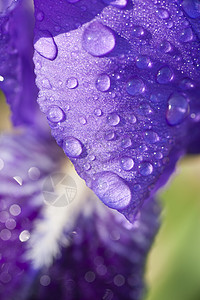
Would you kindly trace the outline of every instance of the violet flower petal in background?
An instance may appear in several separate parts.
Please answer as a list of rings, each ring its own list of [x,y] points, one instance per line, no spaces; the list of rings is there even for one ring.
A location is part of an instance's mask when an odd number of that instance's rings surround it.
[[[101,204],[97,204],[96,199],[91,199],[92,202],[87,203],[79,214],[73,233],[71,235],[71,244],[67,247],[63,247],[61,257],[48,269],[43,270],[34,286],[33,294],[28,300],[49,300],[53,299],[66,300],[110,299],[117,300],[126,298],[134,300],[142,299],[144,295],[144,281],[143,277],[146,258],[148,252],[159,226],[158,216],[159,214],[159,208],[156,201],[152,200],[146,202],[133,226],[126,219],[117,212],[113,212]]]
[[[43,204],[42,185],[44,180],[49,173],[54,172],[59,166],[56,160],[58,153],[57,145],[50,139],[43,140],[37,135],[29,130],[19,134],[5,134],[0,137],[0,230],[0,300],[20,299],[18,300],[26,299],[33,281],[39,270],[33,268],[31,262],[25,259],[26,245],[31,235],[31,232],[34,226],[34,222],[39,215]]]
[[[3,0],[0,5],[0,54],[1,58],[0,71],[0,88],[4,93],[11,108],[13,125],[19,125],[24,124],[37,126],[39,122],[39,116],[37,116],[38,107],[36,101],[38,91],[35,82],[35,77],[33,69],[33,63],[32,59],[33,53],[33,26],[34,22],[33,13],[33,8],[30,0],[7,1]]]
[[[123,213],[129,220],[133,221],[134,215],[145,199],[154,194],[158,188],[166,182],[174,169],[177,160],[188,151],[199,152],[199,98],[200,94],[199,81],[200,75],[199,38],[195,31],[197,27],[191,24],[188,15],[192,18],[195,9],[198,16],[199,8],[195,1],[183,1],[183,6],[177,1],[161,1],[157,2],[149,0],[125,1],[87,0],[71,1],[35,0],[35,50],[34,57],[37,85],[40,90],[38,100],[41,109],[46,115],[52,130],[52,134],[74,164],[78,173],[105,204]]]

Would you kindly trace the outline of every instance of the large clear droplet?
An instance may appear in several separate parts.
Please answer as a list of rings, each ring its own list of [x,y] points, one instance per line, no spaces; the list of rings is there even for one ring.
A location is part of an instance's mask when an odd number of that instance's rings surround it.
[[[34,45],[35,50],[42,56],[47,59],[52,60],[54,60],[57,56],[58,51],[57,46],[54,40],[54,39],[50,33],[51,32],[45,31],[40,31],[38,35],[38,39]]]
[[[179,124],[182,123],[187,116],[189,112],[189,104],[187,99],[183,94],[177,93],[175,93],[171,95],[168,101],[168,106],[166,114],[166,117],[168,124],[174,126]]]
[[[92,188],[97,195],[105,204],[111,208],[116,209],[123,209],[128,206],[131,200],[131,192],[129,188],[123,180],[123,179],[116,174],[108,171],[109,172],[103,172],[96,174],[95,178],[92,185]]]
[[[114,126],[118,125],[120,122],[120,118],[118,114],[114,112],[110,114],[109,113],[107,120],[107,121],[109,125]]]
[[[50,107],[48,111],[47,116],[48,120],[54,123],[57,123],[65,120],[65,114],[62,109],[58,106],[56,105],[54,105]]]
[[[83,149],[82,146],[81,142],[77,139],[73,137],[70,136],[68,137],[64,140],[64,146],[63,144],[64,152],[65,152],[67,156],[75,158],[80,156],[82,152]]]
[[[157,76],[157,82],[161,84],[166,84],[173,80],[174,74],[172,70],[168,66],[164,66],[166,67],[163,67],[158,71]]]
[[[152,164],[146,161],[143,161],[139,166],[138,168],[141,175],[146,176],[150,175],[153,171],[153,167]]]
[[[110,86],[110,77],[106,74],[103,74],[99,75],[96,81],[96,88],[100,91],[105,92],[109,90]]]
[[[134,166],[134,162],[132,158],[128,157],[123,157],[125,158],[122,158],[120,162],[121,164],[122,169],[126,171],[130,171]]]
[[[110,28],[97,21],[91,23],[84,31],[82,38],[82,45],[85,50],[89,53],[94,56],[102,56],[107,54],[113,50],[115,46],[115,37],[113,33]]]
[[[136,96],[141,94],[144,93],[145,89],[145,87],[144,83],[141,79],[137,78],[132,78],[134,79],[130,79],[127,84],[126,89],[127,93],[133,96]]]

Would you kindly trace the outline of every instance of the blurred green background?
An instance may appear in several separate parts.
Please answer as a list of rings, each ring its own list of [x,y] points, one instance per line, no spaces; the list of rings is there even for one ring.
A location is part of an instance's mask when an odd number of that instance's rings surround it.
[[[148,258],[146,270],[146,278],[149,289],[145,300],[200,300],[200,155],[193,157],[187,157],[178,164],[176,172],[171,179],[167,186],[161,191],[160,196],[161,204],[163,208],[161,218],[162,224]],[[0,92],[0,132],[13,130],[9,120],[10,113],[2,94]]]

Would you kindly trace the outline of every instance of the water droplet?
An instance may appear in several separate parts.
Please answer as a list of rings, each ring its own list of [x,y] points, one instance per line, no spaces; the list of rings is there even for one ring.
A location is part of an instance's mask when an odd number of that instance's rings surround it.
[[[78,86],[78,82],[77,78],[73,77],[70,77],[66,82],[66,86],[70,89],[74,89]]]
[[[21,232],[19,236],[19,240],[22,242],[25,242],[29,240],[30,238],[30,232],[27,230],[25,230]]]
[[[183,0],[183,2],[181,4],[184,10],[187,14],[190,17],[194,19],[199,18],[200,18],[200,4],[199,0]]]
[[[126,86],[126,89],[127,93],[133,96],[136,96],[142,94],[143,92],[144,94],[145,88],[144,82],[140,79],[136,78],[132,78],[134,79],[129,80]]]
[[[4,81],[4,77],[0,75],[0,82],[3,82]]]
[[[99,75],[96,81],[96,87],[99,91],[104,92],[108,91],[110,87],[110,77],[106,74],[103,74]]]
[[[120,287],[124,285],[125,283],[125,277],[123,275],[119,274],[115,276],[113,280],[114,284],[118,287]]]
[[[65,114],[62,109],[58,106],[56,105],[52,105],[49,109],[47,115],[47,119],[52,122],[55,123],[61,122],[65,120]]]
[[[163,42],[161,43],[159,48],[160,50],[166,52],[164,53],[168,53],[172,51],[172,47],[171,43],[166,40],[163,40],[165,41],[161,41]]]
[[[171,95],[168,101],[168,106],[166,114],[166,117],[168,124],[173,126],[176,125],[180,124],[185,119],[189,112],[189,104],[186,97],[183,95],[179,93],[175,93]]]
[[[120,118],[118,114],[116,113],[112,113],[108,115],[107,120],[108,124],[112,126],[117,126],[120,122]]]
[[[131,146],[132,144],[132,143],[131,139],[127,137],[128,138],[123,138],[121,142],[121,144],[122,148],[127,148]]]
[[[104,3],[110,5],[114,6],[118,8],[122,8],[126,7],[127,3],[128,0],[103,0]]]
[[[143,27],[139,26],[135,26],[132,32],[132,35],[135,37],[141,38],[145,36],[145,29]]]
[[[94,272],[90,271],[88,271],[85,275],[84,277],[87,282],[91,283],[95,280],[96,276]]]
[[[92,187],[94,191],[97,195],[105,204],[111,208],[116,209],[122,209],[128,206],[131,200],[131,192],[129,188],[125,183],[122,178],[121,178],[116,174],[112,172],[100,172],[102,173],[97,173],[94,181],[93,182],[93,187]]]
[[[140,69],[147,69],[151,67],[152,65],[150,58],[146,56],[141,56],[137,58],[136,61],[136,66]]]
[[[113,131],[109,131],[107,132],[106,132],[104,136],[105,140],[110,141],[114,139],[115,137],[115,133]]]
[[[144,135],[144,138],[146,142],[152,144],[150,143],[155,143],[159,141],[159,137],[157,133],[153,131],[146,131]]]
[[[166,67],[163,67],[158,71],[157,76],[157,82],[161,84],[166,84],[173,80],[174,76],[174,74],[172,70],[168,66],[164,66]]]
[[[79,120],[80,124],[85,125],[87,123],[87,119],[86,121],[85,117],[81,116],[80,118],[79,116]]]
[[[163,8],[159,9],[158,9],[157,13],[158,11],[158,16],[162,19],[168,19],[170,15],[169,16],[169,12],[165,9],[161,9]]]
[[[110,28],[97,21],[96,21],[92,23],[84,30],[84,31],[82,39],[82,45],[85,50],[89,53],[94,56],[100,56],[105,55],[112,51],[114,49],[115,45],[115,37],[113,33]]]
[[[32,180],[38,180],[40,176],[40,170],[36,167],[31,167],[28,171],[29,178]]]
[[[41,22],[41,20],[42,22],[44,18],[44,14],[41,10],[40,12],[37,12],[36,17],[37,20]]]
[[[81,155],[82,151],[83,150],[82,145],[79,140],[73,137],[70,136],[68,137],[64,140],[64,151],[67,156],[77,158],[75,157],[79,157]]]
[[[47,286],[51,283],[51,278],[47,275],[42,275],[40,278],[40,283],[41,285],[46,287]],[[73,0],[69,0],[67,1],[71,1]],[[74,0],[72,1],[76,1],[78,0]]]
[[[132,115],[128,116],[128,119],[131,124],[135,124],[137,121],[136,117],[134,116],[136,115],[130,114]]]
[[[125,157],[121,159],[120,164],[121,162],[121,167],[124,169],[122,170],[129,171],[134,167],[134,163],[133,159],[128,157]]]
[[[4,241],[8,241],[11,237],[11,233],[10,230],[6,229],[2,229],[4,230],[1,230],[0,234],[0,238]]]
[[[154,152],[154,157],[157,159],[162,159],[163,158],[163,154],[160,152]]]
[[[192,41],[194,37],[192,29],[189,27],[187,28],[185,28],[181,34],[180,39],[181,42],[186,42],[184,43]]]
[[[102,110],[100,109],[95,109],[94,112],[94,114],[98,117],[102,116]]]
[[[42,87],[46,89],[51,89],[52,87],[51,83],[50,82],[47,78],[46,78],[42,80]]]
[[[40,31],[37,37],[38,38],[34,46],[35,49],[41,56],[50,60],[54,60],[57,56],[58,51],[57,46],[54,40],[54,39],[50,33],[51,32],[45,31]]]
[[[0,172],[4,167],[4,162],[0,157]]]
[[[91,165],[89,163],[85,163],[84,165],[84,169],[87,171],[91,169]]]
[[[181,80],[180,85],[179,85],[182,90],[189,90],[194,88],[194,86],[195,86],[193,81],[189,78],[185,78]]]
[[[11,219],[7,219],[5,223],[5,226],[8,228],[6,229],[13,230],[16,226],[16,221],[14,219],[10,218]]]
[[[146,161],[143,161],[139,166],[138,168],[141,175],[146,176],[150,175],[153,171],[153,167],[152,164]]]

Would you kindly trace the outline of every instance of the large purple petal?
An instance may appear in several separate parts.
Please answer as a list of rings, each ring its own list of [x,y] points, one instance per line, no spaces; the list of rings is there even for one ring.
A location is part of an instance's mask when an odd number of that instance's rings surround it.
[[[37,105],[36,100],[38,91],[35,82],[35,77],[33,69],[33,63],[32,59],[33,53],[33,9],[29,0],[14,1],[10,1],[3,1],[0,7],[0,55],[1,59],[0,70],[0,87],[3,91],[11,108],[12,114],[12,120],[14,125],[29,124],[35,124],[38,117],[37,114]]]
[[[0,254],[0,300],[21,299],[27,299],[28,292],[39,270],[32,267],[31,262],[24,258],[27,250],[27,244],[34,226],[34,221],[38,216],[43,203],[42,186],[43,181],[49,173],[55,171],[58,166],[58,162],[56,162],[57,150],[57,145],[50,139],[43,140],[30,130],[17,135],[3,135],[0,139]]]
[[[71,242],[69,246],[62,249],[62,255],[49,269],[45,269],[41,272],[30,299],[35,300],[55,300],[53,299],[66,300],[111,299],[115,300],[128,299],[137,300],[142,299],[144,292],[144,281],[143,277],[146,258],[148,252],[159,226],[158,217],[159,213],[159,209],[156,201],[152,200],[146,203],[142,209],[140,215],[133,225],[128,222],[125,218],[118,213],[114,213],[104,206],[96,207],[95,203],[89,203],[90,209],[88,214],[88,203],[79,215],[77,223],[71,236]]]
[[[34,59],[38,86],[40,90],[38,101],[42,110],[47,116],[54,137],[74,164],[78,173],[94,191],[105,204],[122,212],[131,220],[134,213],[145,199],[153,195],[158,188],[166,182],[173,170],[177,159],[187,151],[194,152],[193,146],[199,139],[199,98],[200,94],[199,81],[200,72],[199,39],[184,12],[186,8],[182,7],[178,1],[110,1],[104,0],[100,1],[65,1],[57,2],[50,0],[35,0],[35,14],[36,18]]]

